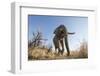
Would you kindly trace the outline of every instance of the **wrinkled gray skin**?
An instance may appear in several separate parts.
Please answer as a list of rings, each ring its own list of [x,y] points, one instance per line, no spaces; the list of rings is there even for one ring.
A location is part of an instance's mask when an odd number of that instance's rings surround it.
[[[73,33],[69,33],[64,25],[61,25],[54,30],[55,37],[54,35],[53,42],[55,47],[55,51],[57,51],[58,48],[58,54],[63,54],[64,50],[64,43],[67,50],[67,54],[69,57],[70,53],[68,42],[68,34],[75,34]],[[61,45],[62,51],[60,48]]]

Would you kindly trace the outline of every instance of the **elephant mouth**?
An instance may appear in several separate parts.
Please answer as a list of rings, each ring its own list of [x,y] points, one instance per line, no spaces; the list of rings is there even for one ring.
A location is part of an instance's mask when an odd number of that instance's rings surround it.
[[[60,31],[60,35],[63,35],[65,33],[62,29],[62,31]]]

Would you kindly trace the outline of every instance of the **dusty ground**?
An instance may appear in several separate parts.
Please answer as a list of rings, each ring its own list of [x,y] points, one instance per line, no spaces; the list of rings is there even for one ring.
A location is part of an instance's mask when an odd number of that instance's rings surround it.
[[[66,52],[63,53],[63,55],[58,55],[57,53],[53,52],[53,51],[52,49],[49,53],[48,51],[48,48],[41,48],[37,47],[31,48],[28,49],[28,60],[48,60],[61,59],[77,59],[84,58],[88,58],[88,54],[87,47],[81,46],[80,45],[80,49],[77,51],[78,50],[74,51],[70,51],[70,57],[69,55],[68,57]]]

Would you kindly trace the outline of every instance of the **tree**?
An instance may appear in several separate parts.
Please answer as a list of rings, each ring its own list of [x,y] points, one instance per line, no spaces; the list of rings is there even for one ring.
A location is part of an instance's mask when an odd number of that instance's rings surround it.
[[[42,40],[46,40],[45,41],[48,39],[43,39],[43,37],[42,32],[37,31],[36,33],[34,32],[33,31],[33,36],[32,40],[29,40],[28,43],[28,47],[34,46],[33,47],[41,46],[42,44]]]

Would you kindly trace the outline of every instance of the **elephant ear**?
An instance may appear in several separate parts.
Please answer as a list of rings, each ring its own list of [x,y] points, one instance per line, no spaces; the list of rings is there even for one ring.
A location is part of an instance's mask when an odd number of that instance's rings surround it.
[[[56,34],[58,33],[58,28],[56,28],[53,33]]]

